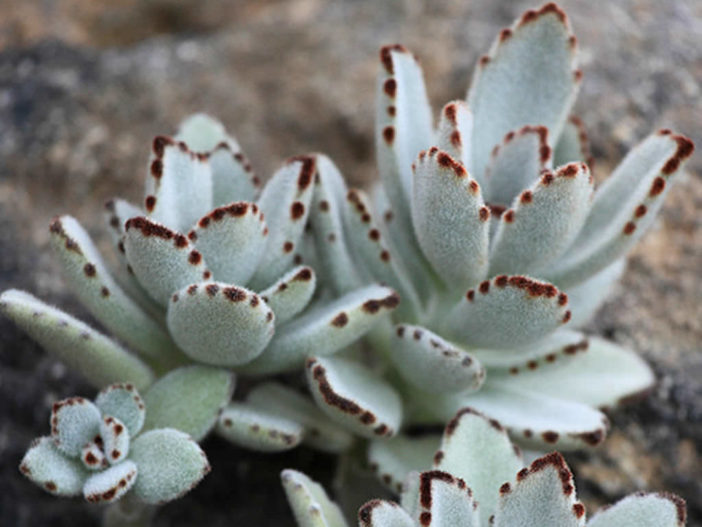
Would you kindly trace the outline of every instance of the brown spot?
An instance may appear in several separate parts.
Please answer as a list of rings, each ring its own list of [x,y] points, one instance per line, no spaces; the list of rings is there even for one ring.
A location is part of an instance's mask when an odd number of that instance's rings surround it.
[[[572,316],[572,314],[570,310],[568,310],[564,315],[562,321],[563,324],[569,322]]]
[[[504,215],[502,219],[507,223],[513,223],[515,214],[514,210],[510,209]]]
[[[46,481],[44,484],[45,488],[51,492],[55,492],[57,490],[57,486],[55,482],[51,481]]]
[[[420,340],[422,336],[423,332],[419,329],[415,329],[413,333],[413,338],[416,340]]]
[[[210,284],[205,287],[206,292],[208,296],[213,297],[216,295],[219,290],[219,286],[215,284]]]
[[[397,88],[397,83],[394,78],[390,78],[385,81],[383,85],[383,90],[388,97],[394,98],[396,94]]]
[[[500,495],[503,496],[511,491],[511,486],[509,482],[504,482],[506,483],[502,484],[499,490]]]
[[[405,330],[405,326],[404,326],[401,325],[396,328],[396,333],[398,337],[402,338],[404,335]]]
[[[468,188],[470,192],[474,195],[477,195],[480,189],[479,184],[474,180],[470,180],[468,184]],[[465,170],[463,172],[465,175]],[[463,176],[458,176],[461,177]]]
[[[89,277],[91,277],[91,278],[96,276],[96,270],[95,266],[91,263],[86,263],[83,268],[84,274]]]
[[[202,261],[202,255],[196,250],[192,250],[189,255],[188,259],[189,263],[193,265],[197,265],[201,263]]]
[[[490,212],[488,208],[484,206],[479,209],[479,216],[480,220],[484,222],[488,220],[490,216]]]
[[[623,233],[626,235],[631,235],[636,229],[636,225],[635,223],[630,221],[626,223],[623,229]]]
[[[392,211],[393,210],[387,210],[384,214],[384,219],[386,223],[388,223],[393,220],[394,215]]]
[[[548,186],[553,182],[555,178],[554,174],[550,171],[547,171],[543,173],[543,174],[540,181],[544,186]]]
[[[393,105],[389,105],[386,110],[389,116],[394,117],[396,114],[396,107]]]
[[[450,141],[452,145],[456,148],[457,148],[461,147],[462,143],[462,141],[460,133],[457,129],[451,133],[450,137]]]
[[[189,245],[189,243],[186,237],[180,234],[175,234],[174,243],[174,245],[178,248],[183,248]]]
[[[640,218],[644,216],[647,212],[647,208],[645,205],[641,204],[636,208],[635,212],[635,216],[636,218]]]
[[[382,261],[387,262],[389,261],[391,256],[389,252],[390,251],[384,250],[380,252],[380,257]]]
[[[345,312],[341,312],[336,316],[332,319],[331,324],[332,325],[336,327],[343,327],[347,324],[349,319],[348,316]]]
[[[319,205],[320,209],[321,210],[325,212],[329,211],[330,205],[329,207],[329,202],[325,200],[322,200]]]
[[[385,141],[389,146],[393,143],[395,134],[395,130],[393,126],[387,126],[382,130],[383,137]]]
[[[294,246],[293,242],[287,241],[283,244],[283,252],[288,253],[289,253],[293,250]]]
[[[258,295],[254,294],[253,294],[250,301],[250,305],[251,307],[255,307],[260,303],[260,299]]]
[[[302,164],[297,181],[299,190],[304,190],[309,186],[313,179],[313,177],[316,172],[316,161],[314,156],[306,155],[296,156],[288,159],[288,163],[297,162],[301,162]]]
[[[104,298],[106,298],[110,296],[110,291],[107,287],[103,286],[101,289],[101,296]]]
[[[266,315],[266,320],[267,322],[271,322],[274,316],[272,311],[269,311]]]
[[[133,228],[141,231],[142,235],[146,237],[155,236],[168,240],[174,239],[176,235],[175,233],[166,227],[153,222],[144,217],[135,217],[128,220],[125,224],[125,228],[127,231]],[[186,240],[186,246],[188,240],[183,237],[182,238]]]
[[[500,31],[499,36],[499,41],[502,42],[506,41],[506,40],[512,36],[512,30],[509,28],[505,28]]]
[[[445,454],[444,453],[442,450],[438,450],[435,454],[433,458],[433,461],[435,465],[441,464],[440,463],[444,457]]]
[[[296,200],[291,206],[290,212],[292,220],[297,220],[301,218],[304,214],[305,208],[304,204]]]
[[[245,291],[239,288],[233,287],[227,287],[222,290],[223,295],[229,300],[233,302],[239,302],[243,301],[248,297]]]
[[[576,502],[577,503],[573,504],[572,509],[576,517],[581,518],[584,516],[585,512],[585,508],[583,504],[582,503]]]
[[[155,159],[151,164],[150,168],[150,172],[153,177],[157,179],[161,179],[163,172],[163,163],[161,159]]]
[[[670,175],[675,172],[683,161],[690,157],[694,150],[694,144],[689,138],[680,135],[676,135],[672,137],[676,142],[678,146],[676,151],[670,159],[666,162],[661,170],[663,174]]]
[[[160,158],[164,155],[165,150],[166,146],[174,145],[174,141],[170,137],[162,136],[158,136],[154,138],[152,145],[152,149],[155,155]]]
[[[490,58],[488,55],[484,55],[480,57],[479,61],[479,65],[484,67],[485,66],[489,63],[491,59]]]
[[[469,301],[473,301],[475,295],[475,291],[472,289],[471,289],[467,291],[466,296],[467,300]]]
[[[568,297],[566,293],[560,293],[558,296],[558,304],[561,306],[565,306],[568,302]]]
[[[556,287],[550,284],[536,281],[523,276],[513,276],[508,278],[509,285],[522,289],[528,292],[529,295],[534,297],[543,296],[550,298],[554,297],[559,293]]]
[[[603,429],[599,429],[592,432],[585,433],[579,434],[577,436],[590,446],[596,446],[603,442],[605,437],[605,433]]]
[[[557,175],[562,177],[571,178],[576,176],[579,170],[580,164],[578,163],[570,163],[561,168],[557,171]]]
[[[403,45],[397,44],[388,45],[381,47],[380,52],[380,60],[388,74],[393,74],[394,70],[392,58],[392,51],[407,53],[408,51]]]
[[[368,235],[371,240],[378,241],[380,237],[380,232],[377,230],[379,229],[371,229],[368,234]]]
[[[687,517],[686,508],[686,504],[685,500],[678,496],[674,494],[667,492],[659,492],[655,494],[661,498],[666,499],[670,501],[674,504],[676,508],[677,518],[680,525],[685,525]]]
[[[364,411],[361,415],[360,420],[362,424],[369,425],[375,423],[377,419],[375,415],[368,411]]]
[[[524,204],[532,203],[533,199],[533,194],[530,190],[525,190],[520,196],[520,202]]]
[[[438,470],[424,471],[420,475],[420,480],[419,493],[420,503],[425,509],[430,509],[432,505],[432,496],[431,485],[433,480],[439,480],[451,484],[457,483],[456,482],[455,478],[449,473]]]
[[[651,186],[649,193],[650,196],[653,197],[660,194],[665,189],[666,183],[663,178],[659,176],[655,178]]]
[[[558,441],[559,437],[558,433],[554,431],[546,431],[541,434],[541,435],[544,441],[550,444],[554,444]]]
[[[571,495],[574,491],[572,475],[564,459],[560,453],[556,452],[553,452],[537,459],[532,463],[527,472],[521,479],[524,479],[527,475],[536,473],[550,466],[556,470],[561,481],[562,490],[565,495]]]
[[[327,236],[327,240],[331,243],[335,242],[336,240],[336,235],[335,233],[331,233]]]
[[[486,205],[489,209],[492,215],[499,218],[505,212],[506,208],[505,206],[497,204],[492,204],[486,203]]]
[[[374,434],[381,436],[390,435],[392,435],[392,431],[386,424],[382,424],[378,426],[373,430]]]
[[[574,79],[576,82],[580,82],[582,80],[583,74],[582,70],[580,69],[576,69],[573,71]]]
[[[487,279],[479,284],[479,291],[483,294],[487,294],[489,291],[490,287],[490,283]]]
[[[156,201],[156,197],[152,195],[150,195],[146,197],[145,202],[145,207],[148,212],[152,212],[155,207]]]

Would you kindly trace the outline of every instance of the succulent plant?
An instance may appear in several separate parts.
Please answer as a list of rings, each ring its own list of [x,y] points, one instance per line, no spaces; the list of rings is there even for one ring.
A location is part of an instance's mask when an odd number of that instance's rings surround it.
[[[216,408],[231,395],[232,379],[224,369],[260,376],[272,371],[301,369],[307,353],[332,353],[355,342],[398,305],[397,295],[387,286],[363,285],[339,297],[321,291],[308,308],[317,287],[315,271],[300,260],[305,229],[319,171],[336,172],[332,162],[321,154],[290,158],[259,193],[260,183],[238,145],[219,122],[200,113],[185,120],[174,138],[159,136],[153,141],[143,209],[118,198],[106,203],[106,218],[117,252],[118,266],[111,270],[84,228],[71,216],[56,217],[50,224],[51,243],[63,268],[65,277],[86,309],[122,343],[113,340],[80,321],[22,291],[10,290],[0,295],[0,309],[42,345],[99,387],[112,382],[129,382],[142,390],[171,370],[196,362],[219,367],[224,374],[210,374],[207,381],[174,383],[186,392],[164,392],[167,383],[157,389],[160,400],[171,402],[173,411],[160,415],[161,425],[175,427],[180,417],[200,412],[211,429],[210,414],[197,403],[212,398]],[[309,431],[311,443],[327,449],[345,448],[351,440],[346,432],[333,430],[313,404],[289,388],[263,386],[244,403],[234,403],[224,413],[216,430],[233,442],[269,451],[295,447]],[[287,405],[296,407],[280,417],[279,404],[263,393],[282,388]],[[205,431],[184,422],[180,429],[201,440]],[[294,412],[307,425],[291,420]]]
[[[341,293],[371,280],[389,284],[403,299],[393,316],[397,325],[372,332],[377,373],[338,357],[312,357],[307,363],[308,380],[314,396],[328,412],[366,437],[395,435],[405,424],[446,422],[460,408],[469,404],[501,422],[519,443],[538,449],[572,449],[597,445],[604,439],[608,424],[601,410],[648,391],[655,381],[650,368],[632,351],[574,330],[590,318],[624,270],[624,254],[651,225],[671,184],[694,149],[691,141],[666,129],[652,135],[631,151],[605,182],[595,189],[582,122],[569,116],[582,76],[576,65],[576,41],[564,12],[552,2],[522,15],[511,28],[502,30],[489,53],[478,61],[467,99],[446,104],[435,130],[420,65],[411,53],[401,45],[385,46],[380,53],[376,126],[378,162],[381,182],[372,199],[360,190],[347,190],[342,181],[321,178],[323,188],[309,219],[315,233],[318,278]]]
[[[358,518],[360,527],[401,527],[457,525],[468,527],[490,526],[501,527],[683,527],[686,520],[686,502],[677,496],[665,493],[635,494],[597,512],[586,522],[585,506],[577,500],[573,476],[560,453],[554,452],[538,458],[525,468],[520,450],[514,446],[500,424],[472,409],[464,408],[446,426],[440,446],[433,456],[433,466],[428,470],[409,472],[402,488],[400,504],[378,499],[371,500],[359,509]],[[300,472],[285,469],[282,474],[282,482],[299,527],[344,527],[348,525],[339,508],[329,498],[322,487]],[[388,465],[396,465],[399,461],[391,457],[384,459]]]
[[[81,397],[73,397],[54,403],[51,414],[51,435],[35,439],[20,464],[20,471],[32,481],[54,495],[68,497],[82,494],[87,501],[94,503],[111,503],[121,499],[128,493],[143,504],[159,504],[179,498],[197,485],[210,469],[205,453],[189,435],[173,428],[144,429],[146,411],[144,402],[132,383],[110,385],[99,393],[94,403]]]

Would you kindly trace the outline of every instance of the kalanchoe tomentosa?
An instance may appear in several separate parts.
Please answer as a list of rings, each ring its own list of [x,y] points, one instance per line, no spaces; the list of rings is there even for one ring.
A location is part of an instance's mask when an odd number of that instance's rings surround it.
[[[110,503],[120,499],[128,493],[144,504],[157,504],[177,499],[197,485],[210,468],[204,452],[190,436],[173,428],[143,430],[146,409],[144,402],[132,384],[115,384],[101,390],[94,403],[80,397],[74,397],[54,403],[51,414],[51,435],[39,438],[31,445],[20,465],[21,472],[39,486],[58,496],[74,496],[82,494],[87,501],[94,503]]]
[[[587,521],[584,505],[577,501],[573,477],[561,454],[554,452],[537,459],[526,469],[519,449],[512,444],[500,424],[469,408],[459,412],[447,425],[439,448],[434,455],[432,469],[408,474],[402,489],[401,504],[377,499],[368,502],[358,511],[359,527],[420,527],[458,525],[462,527],[596,527],[684,527],[686,517],[685,501],[677,496],[664,493],[638,494],[630,495],[612,506],[603,508]],[[285,470],[282,474],[283,485],[299,527],[344,527],[348,525],[339,509],[328,497],[323,488],[300,472]]]
[[[693,151],[691,140],[663,129],[638,145],[596,191],[588,163],[588,149],[580,121],[569,117],[582,75],[576,66],[576,41],[564,12],[553,3],[524,13],[511,28],[502,30],[489,53],[478,61],[467,99],[446,104],[435,130],[420,67],[411,52],[396,44],[380,51],[376,128],[378,164],[382,183],[372,201],[363,192],[329,184],[328,199],[313,209],[310,221],[317,233],[318,275],[341,292],[372,279],[387,283],[399,292],[403,301],[395,314],[396,326],[374,334],[373,343],[390,367],[381,381],[333,356],[308,361],[309,385],[319,401],[370,438],[381,426],[396,433],[402,423],[445,422],[460,408],[469,404],[501,422],[518,442],[537,448],[571,449],[600,444],[606,435],[607,419],[599,410],[650,388],[655,380],[648,366],[631,351],[570,329],[587,321],[624,269],[624,254],[652,223],[671,183]]]

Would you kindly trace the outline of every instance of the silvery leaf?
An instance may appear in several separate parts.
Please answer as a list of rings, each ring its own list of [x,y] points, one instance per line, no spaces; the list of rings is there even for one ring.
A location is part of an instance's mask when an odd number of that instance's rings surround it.
[[[101,415],[99,410],[92,402],[80,397],[73,397],[53,403],[50,422],[51,426],[51,435],[57,448],[69,457],[78,457],[81,453],[83,446],[93,440],[100,432]]]
[[[242,201],[238,201],[215,209],[200,219],[188,235],[197,250],[201,252],[207,262],[208,267],[217,280],[238,284],[246,284],[256,270],[265,250],[268,231],[261,212],[256,204]]]
[[[339,507],[331,501],[322,487],[302,473],[291,469],[287,469],[281,472],[281,479],[287,498],[299,527],[346,527],[347,524]]]
[[[307,360],[306,369],[307,379],[310,390],[319,407],[332,419],[354,432],[364,437],[392,437],[397,433],[402,419],[402,406],[400,398],[393,388],[383,380],[364,367],[347,359],[328,357],[313,357]]]
[[[399,493],[410,472],[424,470],[431,466],[433,457],[440,443],[440,438],[435,435],[415,438],[402,436],[397,436],[389,440],[372,440],[368,448],[368,462],[372,469],[385,486],[395,493]]]
[[[279,326],[292,318],[307,306],[315,290],[317,280],[315,272],[311,267],[299,266],[290,270],[277,281],[265,290],[261,291],[260,295],[273,311],[275,315],[275,323]]]
[[[554,166],[560,166],[572,162],[584,162],[589,165],[592,171],[592,159],[588,137],[583,123],[577,116],[571,115],[564,125],[554,150]]]
[[[446,104],[442,110],[436,139],[438,148],[447,153],[454,159],[459,162],[466,168],[471,166],[471,149],[473,130],[473,116],[467,104],[463,101],[458,100]],[[483,180],[471,174],[472,177],[477,180],[479,184],[483,185]]]
[[[525,527],[582,527],[585,523],[585,507],[576,500],[573,476],[560,453],[554,452],[536,460],[527,468],[517,473],[516,482],[508,482],[500,488],[500,495],[494,522],[495,527],[511,527],[517,525]]]
[[[191,358],[196,361],[219,366],[234,366],[249,363],[261,354],[273,335],[274,331],[274,313],[258,294],[244,288],[218,282],[189,284],[173,294],[168,306],[167,323],[173,338],[180,348]]]
[[[418,523],[431,527],[454,527],[459,520],[461,527],[480,527],[480,511],[479,504],[474,500],[471,488],[467,486],[465,481],[449,473],[437,470],[420,473],[419,512]]]
[[[210,466],[204,452],[186,433],[169,428],[142,433],[132,441],[130,459],[138,466],[138,477],[133,489],[135,496],[147,504],[161,504],[181,497],[195,487],[210,470]]]
[[[197,441],[203,439],[214,425],[220,412],[230,400],[234,387],[234,377],[229,371],[219,368],[195,365],[176,369],[160,379],[144,394],[147,412],[143,430],[146,431],[163,428],[173,428],[186,433]]]
[[[686,508],[685,501],[676,495],[665,493],[638,493],[626,497],[610,507],[603,508],[594,515],[587,523],[587,527],[684,527],[686,520]]]
[[[54,495],[67,497],[80,495],[82,491],[84,482],[89,477],[90,473],[77,459],[72,459],[63,454],[55,445],[53,439],[49,437],[41,437],[34,441],[24,456],[19,467],[20,472],[36,484]]]
[[[130,437],[127,427],[118,419],[108,415],[104,415],[100,423],[100,436],[103,442],[103,446],[106,457],[109,463],[114,465],[124,460],[127,456],[129,451]]]
[[[448,154],[433,147],[427,152],[421,152],[415,165],[412,201],[412,220],[419,244],[434,268],[448,286],[459,290],[476,283],[486,275],[488,264],[488,228],[489,210],[484,204],[478,183],[470,178],[465,168]]]
[[[481,282],[477,288],[469,290],[465,296],[454,308],[448,317],[447,324],[451,336],[459,342],[470,346],[501,349],[525,346],[536,342],[553,332],[570,319],[570,312],[567,308],[567,295],[563,294],[553,285],[522,276],[512,276],[500,275],[492,280]]]
[[[578,89],[580,73],[576,70],[575,52],[576,40],[572,34],[565,13],[551,2],[538,10],[527,11],[511,28],[502,31],[488,54],[480,59],[474,73],[468,95],[468,103],[474,115],[474,127],[481,132],[473,134],[472,152],[473,158],[471,173],[482,174],[487,166],[491,151],[509,131],[518,129],[525,125],[543,125],[549,129],[552,140],[558,137],[572,105]]]
[[[607,299],[608,295],[607,293],[611,294],[616,284],[623,275],[626,268],[626,257],[623,257],[616,261],[578,285],[571,287],[566,290],[573,315],[570,324],[573,327],[580,327],[588,322]]]
[[[119,499],[131,489],[137,478],[138,469],[134,461],[126,460],[105,470],[90,476],[86,481],[83,488],[83,495],[88,502],[95,503],[111,503]]]
[[[82,462],[84,467],[92,471],[100,470],[105,468],[109,465],[102,447],[102,437],[100,436],[96,436],[93,440],[83,445],[80,455],[80,459]]]
[[[0,310],[43,347],[71,368],[81,374],[94,386],[99,388],[111,383],[121,381],[130,382],[140,389],[147,387],[153,380],[153,374],[150,368],[137,357],[131,354],[112,340],[71,316],[42,302],[26,292],[11,289],[0,294]]]
[[[396,503],[384,500],[374,499],[364,504],[359,510],[359,527],[416,527],[414,520]]]
[[[100,391],[95,400],[95,404],[100,410],[103,415],[110,415],[120,420],[128,429],[130,437],[136,436],[142,428],[145,417],[145,406],[143,400],[132,384],[126,383],[117,383],[109,386]]]
[[[523,191],[510,209],[502,215],[490,252],[490,275],[521,272],[529,273],[542,268],[563,253],[573,241],[584,223],[589,210],[593,187],[592,177],[588,168],[584,163],[564,165],[554,172],[545,172],[537,182],[528,189]]]
[[[216,430],[217,434],[238,446],[262,452],[282,452],[296,447],[302,440],[304,432],[303,426],[298,422],[268,411],[257,408],[245,403],[231,403],[222,412],[218,420]]]

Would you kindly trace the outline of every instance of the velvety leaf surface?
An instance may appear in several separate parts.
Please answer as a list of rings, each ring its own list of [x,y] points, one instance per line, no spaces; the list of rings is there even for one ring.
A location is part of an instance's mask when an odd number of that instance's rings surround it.
[[[388,501],[375,499],[368,502],[361,507],[358,514],[360,527],[415,527],[416,523],[398,504]]]
[[[473,127],[473,115],[465,101],[457,100],[446,104],[441,112],[440,121],[437,132],[436,142],[439,149],[447,153],[454,159],[459,162],[467,169],[471,166],[471,150]],[[479,184],[483,185],[483,180],[471,174],[472,177],[477,180]]]
[[[316,275],[313,269],[307,266],[299,266],[290,270],[277,281],[265,290],[261,291],[260,296],[275,313],[275,324],[279,326],[292,318],[306,307],[313,295],[317,281]]]
[[[103,443],[103,448],[108,462],[112,465],[118,464],[126,458],[129,452],[130,436],[128,429],[120,420],[113,416],[103,415],[100,425],[100,437]]]
[[[76,458],[80,455],[83,445],[93,440],[98,434],[100,430],[101,417],[99,409],[91,402],[81,397],[72,397],[53,404],[51,415],[51,435],[57,448],[68,456]]]
[[[573,162],[584,162],[592,168],[592,160],[590,146],[586,130],[582,121],[576,115],[571,115],[565,123],[554,150],[553,159],[556,167]]]
[[[107,415],[112,416],[118,419],[127,427],[130,436],[134,437],[138,434],[143,425],[145,417],[145,406],[143,400],[132,384],[126,383],[117,383],[109,386],[100,391],[96,398],[95,403],[103,415]]]
[[[616,284],[623,275],[627,265],[627,258],[623,257],[616,261],[578,285],[567,289],[570,308],[573,314],[570,324],[571,327],[580,327],[588,322],[602,305],[612,294]]]
[[[243,403],[232,403],[223,410],[218,420],[216,430],[217,434],[237,445],[245,448],[263,452],[280,452],[292,449],[302,441],[304,429],[300,423],[274,413]]]
[[[83,494],[86,500],[92,503],[111,503],[118,500],[131,489],[137,478],[137,466],[133,461],[127,460],[119,464],[112,466],[105,470],[92,475],[87,479],[83,488]]]
[[[611,506],[600,510],[587,523],[588,527],[684,527],[686,520],[686,508],[684,500],[675,495],[666,493],[647,494],[643,493],[639,493],[628,496]]]
[[[78,460],[67,457],[57,449],[52,438],[48,437],[41,437],[32,444],[22,460],[19,469],[24,475],[36,484],[54,495],[67,497],[80,495],[83,488],[84,481],[89,477],[90,473]]]
[[[452,527],[457,524],[463,527],[480,527],[479,504],[473,500],[472,491],[463,480],[455,477],[451,474],[437,470],[420,473],[419,503],[421,512],[418,519],[420,524],[432,527]]]
[[[434,436],[416,438],[401,436],[397,436],[389,440],[377,440],[371,441],[368,450],[368,463],[383,484],[395,493],[399,493],[410,472],[424,470],[431,466],[433,457],[440,443],[440,437]]]
[[[299,527],[346,527],[347,524],[339,507],[331,501],[322,487],[302,473],[291,469],[286,469],[281,474],[282,483],[289,503]]]

